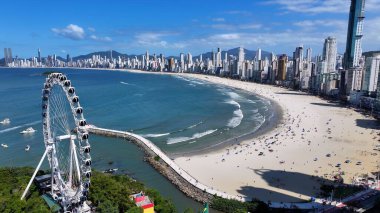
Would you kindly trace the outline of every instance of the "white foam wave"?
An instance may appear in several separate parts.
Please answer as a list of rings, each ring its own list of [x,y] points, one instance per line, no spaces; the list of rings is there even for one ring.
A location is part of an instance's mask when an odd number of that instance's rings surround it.
[[[42,121],[36,121],[29,123],[13,127],[1,130],[0,129],[0,133],[10,132],[11,131],[24,127],[37,124],[41,122]]]
[[[176,78],[189,82],[193,84],[197,84],[202,85],[206,83],[199,81],[197,81],[192,79],[188,79],[180,76],[175,76]]]
[[[230,96],[230,98],[237,100],[235,99],[241,99],[241,96],[238,94],[234,92],[227,92],[226,94]]]
[[[244,117],[242,110],[239,107],[239,109],[234,111],[234,117],[232,117],[229,121],[227,125],[227,127],[232,128],[234,128],[240,125],[241,122]]]
[[[173,144],[184,142],[191,140],[197,139],[213,133],[217,131],[217,129],[213,130],[209,130],[201,133],[196,133],[192,135],[194,136],[190,137],[183,137],[169,138],[167,142],[168,145]]]
[[[239,103],[233,100],[227,100],[229,101],[225,101],[225,103],[231,104],[237,106],[240,110],[241,107]]]
[[[145,134],[141,135],[142,137],[149,138],[155,138],[165,136],[170,135],[170,133],[163,133],[161,134]]]
[[[202,121],[198,123],[190,126],[185,129],[191,129],[203,123],[203,121]]]
[[[121,84],[128,85],[135,85],[133,84],[121,81],[120,82]]]

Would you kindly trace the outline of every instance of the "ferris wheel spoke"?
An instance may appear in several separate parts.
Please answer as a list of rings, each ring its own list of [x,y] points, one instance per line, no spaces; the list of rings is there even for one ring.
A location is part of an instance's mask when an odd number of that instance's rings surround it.
[[[88,142],[88,133],[83,127],[84,119],[78,96],[76,96],[75,90],[66,76],[58,73],[50,74],[45,83],[45,88],[43,91],[43,124],[45,145],[53,150],[49,154],[49,162],[52,169],[52,195],[62,206],[64,210],[72,210],[79,207],[87,199],[88,191],[90,184],[91,170],[90,145]]]

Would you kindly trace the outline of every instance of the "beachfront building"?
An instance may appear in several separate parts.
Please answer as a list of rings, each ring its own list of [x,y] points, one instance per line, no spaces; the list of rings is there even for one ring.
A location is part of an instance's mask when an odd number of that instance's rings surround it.
[[[378,54],[374,54],[370,57],[367,57],[365,61],[365,65],[363,71],[362,86],[361,90],[362,89],[363,91],[374,92],[377,90],[378,78],[380,67],[380,53],[376,53]]]
[[[344,69],[341,73],[341,94],[346,96],[350,102],[350,100],[348,97],[353,97],[349,94],[353,91],[360,90],[361,88],[361,81],[363,65],[362,58],[362,48],[363,26],[364,18],[365,0],[351,0],[351,4],[350,9],[348,26],[347,35],[346,45],[346,49],[344,57]]]
[[[323,59],[326,63],[326,72],[331,73],[329,72],[334,72],[336,71],[336,67],[337,49],[337,42],[335,37],[333,37],[329,36],[329,37],[325,39],[325,42],[323,48]]]

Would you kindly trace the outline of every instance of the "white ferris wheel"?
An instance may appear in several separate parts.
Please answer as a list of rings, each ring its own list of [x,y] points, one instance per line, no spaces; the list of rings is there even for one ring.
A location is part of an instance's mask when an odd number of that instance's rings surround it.
[[[45,157],[48,159],[51,171],[51,189],[50,193],[53,199],[62,207],[65,212],[83,212],[88,208],[85,203],[89,192],[91,172],[91,158],[90,154],[91,148],[88,140],[89,134],[86,128],[86,121],[83,115],[83,109],[79,102],[79,98],[76,94],[75,89],[65,75],[58,73],[50,73],[46,79],[42,93],[42,113],[43,135],[45,147],[45,151],[25,191],[21,199],[23,199],[27,193],[31,184]]]

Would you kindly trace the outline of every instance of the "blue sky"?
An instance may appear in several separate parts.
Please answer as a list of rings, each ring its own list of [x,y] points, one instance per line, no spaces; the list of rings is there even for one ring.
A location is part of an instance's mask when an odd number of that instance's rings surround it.
[[[290,54],[299,45],[313,48],[313,53],[321,53],[324,39],[329,36],[337,36],[338,44],[338,52],[343,53],[345,44],[349,5],[349,0],[197,0],[126,0],[122,1],[111,0],[107,1],[95,0],[90,1],[78,0],[53,1],[41,0],[21,0],[17,1],[2,1],[1,6],[0,20],[2,20],[0,31],[0,47],[11,47],[15,56],[26,57],[36,56],[37,48],[41,48],[42,55],[55,54],[62,56],[69,54],[73,56],[92,52],[112,49],[123,53],[140,54],[147,50],[151,53],[163,53],[167,55],[177,55],[181,52],[190,52],[194,55],[220,47],[224,50],[240,46],[253,50],[259,48],[279,54],[284,53]],[[363,50],[380,50],[380,0],[366,0],[366,18],[364,28]],[[0,51],[1,59],[4,51]]]

